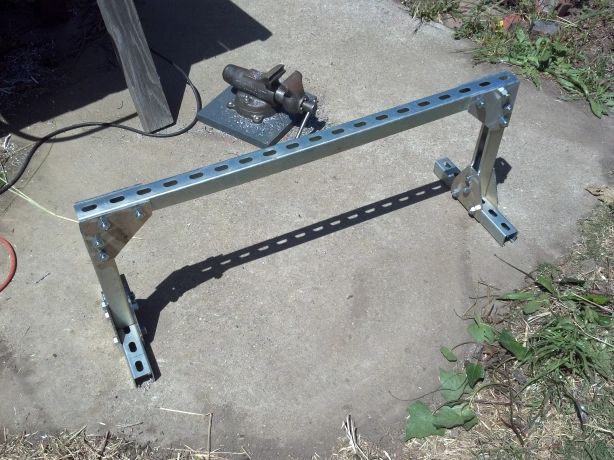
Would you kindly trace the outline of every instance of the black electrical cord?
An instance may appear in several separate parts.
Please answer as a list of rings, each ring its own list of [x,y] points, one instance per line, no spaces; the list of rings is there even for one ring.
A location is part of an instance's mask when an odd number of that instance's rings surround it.
[[[96,122],[86,122],[75,124],[59,129],[48,134],[38,140],[29,151],[16,174],[2,187],[0,189],[0,195],[4,193],[16,184],[23,175],[35,153],[44,143],[57,136],[66,132],[81,128],[92,127],[117,128],[140,134],[144,136],[158,138],[167,138],[180,135],[188,131],[196,124],[198,120],[196,115],[202,107],[202,101],[198,90],[185,72],[178,65],[155,50],[151,49],[152,53],[172,66],[183,76],[187,84],[191,89],[194,95],[196,103],[196,113],[192,121],[186,126],[180,130],[169,133],[150,133],[128,126],[116,123]]]

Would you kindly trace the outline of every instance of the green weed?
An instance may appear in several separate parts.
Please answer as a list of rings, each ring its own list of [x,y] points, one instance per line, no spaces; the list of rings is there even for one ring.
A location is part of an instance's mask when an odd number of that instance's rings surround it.
[[[413,15],[423,20],[440,20],[444,12],[461,22],[455,33],[455,38],[470,38],[479,44],[472,54],[477,62],[503,63],[516,66],[519,72],[539,87],[541,77],[550,77],[558,83],[564,94],[563,99],[586,99],[595,117],[601,117],[614,111],[614,55],[606,50],[596,51],[605,43],[602,36],[614,33],[610,26],[614,20],[614,6],[607,0],[593,0],[587,9],[573,21],[558,20],[553,12],[549,15],[536,10],[534,0],[521,0],[501,3],[490,0],[481,0],[467,11],[461,11],[459,4],[450,0],[422,0],[407,2]],[[531,37],[526,29],[532,21],[549,17],[559,23],[560,33],[550,36]],[[501,18],[508,14],[513,14],[524,19],[524,23],[505,32],[500,25]],[[595,30],[606,31],[596,35]]]
[[[563,90],[571,97],[583,97],[589,102],[592,112],[598,117],[606,115],[614,109],[614,92],[609,90],[614,82],[614,76],[604,74],[605,65],[590,65],[582,54],[557,37],[540,37],[534,40],[530,38],[528,33],[523,28],[516,28],[512,34],[502,31],[495,31],[484,36],[480,46],[473,55],[478,62],[505,63],[518,67],[520,73],[528,78],[538,87],[540,86],[540,76],[545,74],[550,76],[557,81]]]
[[[416,1],[412,1],[402,2],[409,7],[412,16],[424,21],[428,21],[441,20],[441,16],[448,15],[458,18],[460,2],[459,0],[418,0]]]

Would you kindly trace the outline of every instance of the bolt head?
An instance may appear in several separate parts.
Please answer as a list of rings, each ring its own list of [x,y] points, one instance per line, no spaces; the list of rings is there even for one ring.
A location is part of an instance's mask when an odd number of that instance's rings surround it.
[[[480,108],[484,108],[486,104],[484,100],[484,99],[480,98],[482,99],[477,100],[476,103],[476,107],[482,109]]]
[[[262,116],[257,115],[253,115],[255,116],[252,116],[252,121],[255,123],[261,123],[263,120]]]
[[[136,219],[141,220],[145,217],[145,214],[141,207],[136,207],[134,211],[134,212]]]
[[[98,221],[98,225],[101,230],[104,231],[105,231],[109,230],[110,226],[110,224],[107,218],[105,217],[100,217]]]
[[[512,104],[507,103],[503,108],[504,113],[509,114],[512,112],[513,108]]]
[[[500,118],[499,123],[501,127],[507,127],[509,125],[509,121],[507,117],[504,116]]]
[[[103,250],[99,250],[98,253],[98,258],[100,262],[105,262],[109,260],[109,255]]]
[[[235,106],[234,102],[233,101],[229,101],[227,104],[227,106],[229,109],[233,109]]]
[[[454,189],[451,193],[452,198],[454,199],[458,199],[460,195],[460,189],[456,188],[458,189]]]

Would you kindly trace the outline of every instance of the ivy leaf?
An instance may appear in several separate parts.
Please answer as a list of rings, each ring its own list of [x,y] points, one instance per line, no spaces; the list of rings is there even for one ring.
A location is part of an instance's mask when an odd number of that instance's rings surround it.
[[[490,344],[494,343],[496,339],[496,331],[493,327],[482,322],[480,318],[476,317],[473,324],[468,327],[468,332],[473,338],[477,342],[481,343],[486,342]]]
[[[498,300],[513,300],[524,301],[536,298],[535,297],[535,293],[523,291],[518,292],[514,291],[515,292],[509,292],[502,294],[497,297]]]
[[[440,351],[447,361],[451,362],[456,362],[457,360],[457,356],[449,348],[441,346]]]
[[[500,332],[498,340],[501,346],[513,354],[518,360],[522,361],[526,357],[528,350],[513,338],[513,336],[505,329]]]
[[[551,294],[556,295],[556,291],[553,282],[552,278],[544,275],[539,275],[536,280],[536,283],[545,289]]]
[[[453,407],[445,406],[440,409],[434,416],[434,425],[437,427],[441,427],[451,429],[459,426],[463,426],[474,419],[477,419],[476,414],[469,408],[468,404],[461,404]]]
[[[485,371],[484,367],[479,364],[467,363],[465,367],[465,371],[467,376],[468,385],[472,388],[476,385],[476,383],[484,379],[485,377]]]
[[[406,439],[423,438],[433,435],[442,435],[446,432],[444,428],[436,427],[433,422],[434,421],[434,417],[430,409],[423,402],[418,401],[410,405],[408,409],[409,413],[409,416],[406,427]]]
[[[467,384],[467,376],[465,372],[457,373],[450,372],[440,369],[440,373],[439,378],[441,386],[440,390],[442,395],[446,401],[457,401],[464,392]]]

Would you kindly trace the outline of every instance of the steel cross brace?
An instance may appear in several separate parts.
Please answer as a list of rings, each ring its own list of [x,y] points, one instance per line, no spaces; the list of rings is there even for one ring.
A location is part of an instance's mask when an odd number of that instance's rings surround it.
[[[456,87],[440,93],[351,121],[328,129],[194,170],[144,185],[137,185],[75,203],[75,208],[81,232],[103,292],[102,308],[116,330],[116,340],[124,351],[133,379],[137,383],[154,377],[144,345],[143,334],[135,315],[137,306],[124,278],[119,272],[115,260],[122,249],[149,218],[154,211],[226,189],[307,163],[467,110],[482,123],[471,164],[461,171],[447,157],[436,161],[434,171],[438,178],[450,187],[453,198],[457,199],[477,221],[481,223],[500,245],[517,237],[517,230],[498,210],[497,186],[494,165],[504,129],[508,126],[519,85],[517,77],[509,71],[503,71]]]

